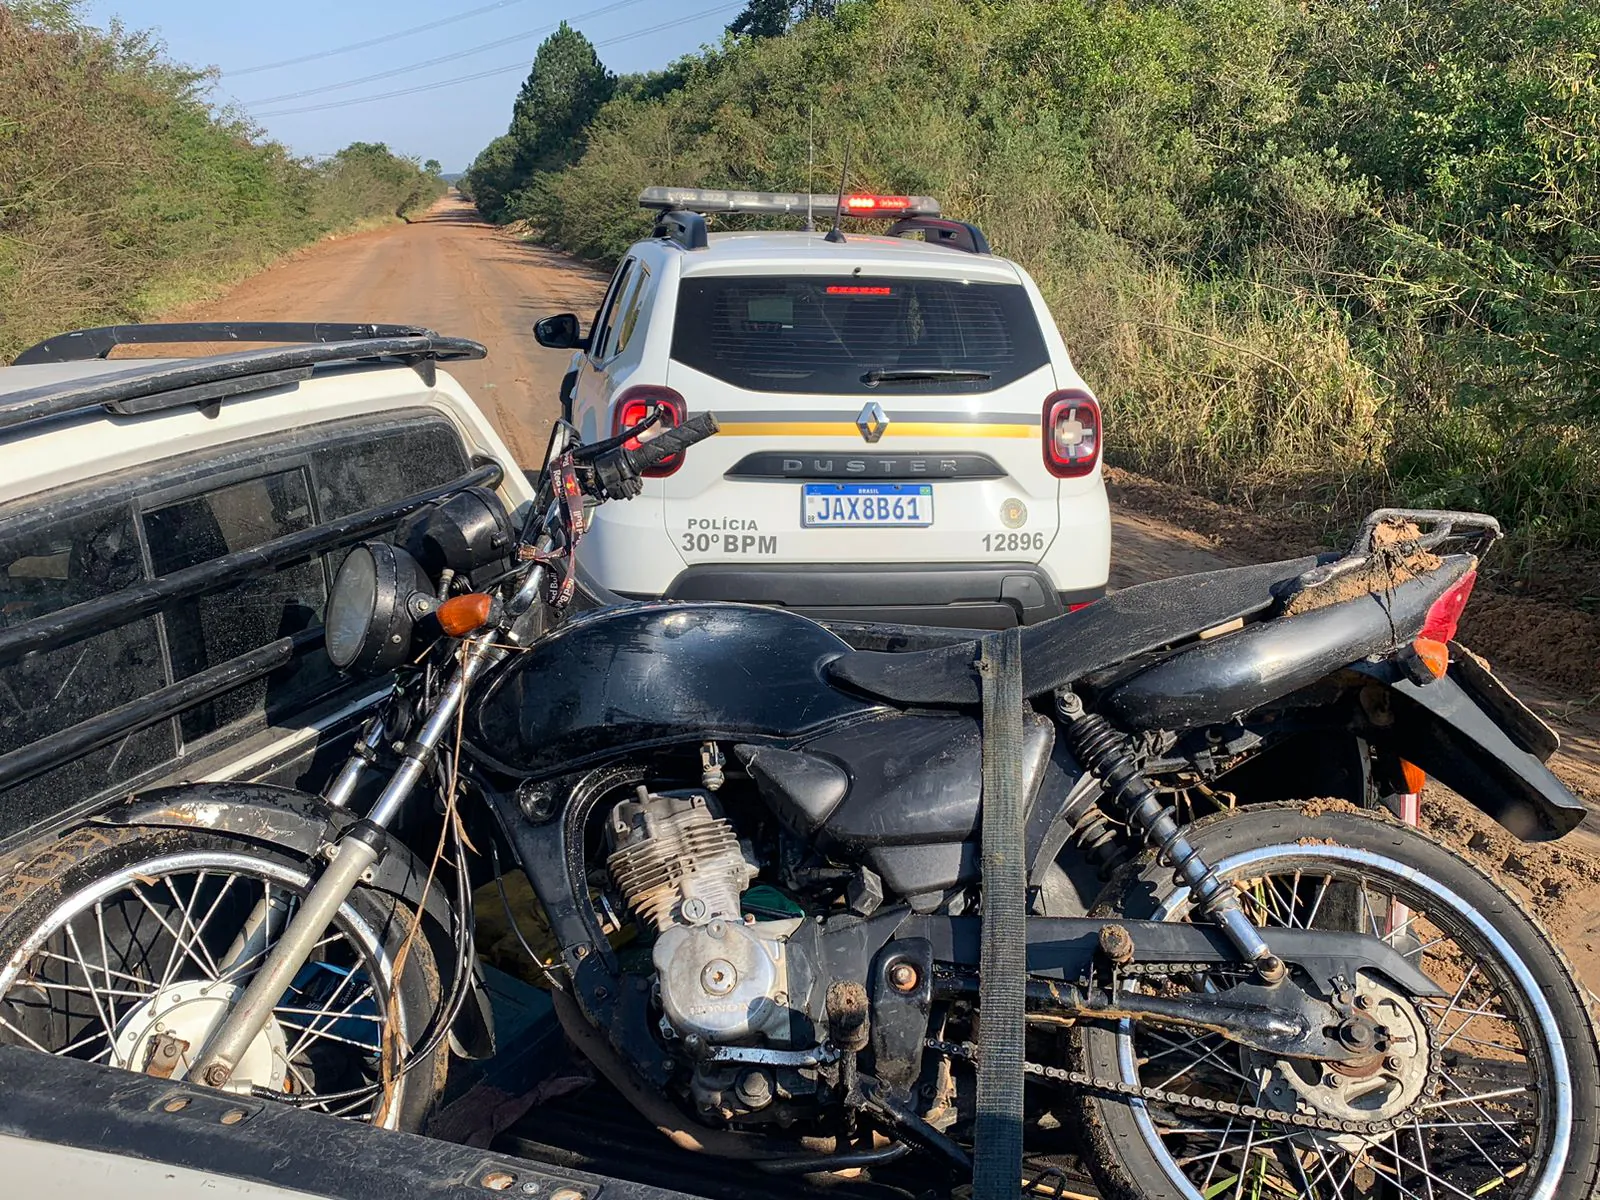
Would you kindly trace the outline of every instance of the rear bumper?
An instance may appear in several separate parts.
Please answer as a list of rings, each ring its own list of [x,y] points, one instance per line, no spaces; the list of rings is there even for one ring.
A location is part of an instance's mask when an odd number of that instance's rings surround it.
[[[698,565],[682,571],[662,595],[670,599],[729,601],[782,606],[821,620],[858,620],[987,629],[1034,623],[1063,613],[1070,605],[1090,602],[1105,595],[1104,587],[1061,593],[1043,569],[1035,564],[959,564],[779,565],[772,566]]]

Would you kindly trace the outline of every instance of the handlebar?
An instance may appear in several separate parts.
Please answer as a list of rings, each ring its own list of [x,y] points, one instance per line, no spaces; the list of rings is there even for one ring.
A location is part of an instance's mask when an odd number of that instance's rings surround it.
[[[714,414],[704,413],[687,420],[683,425],[665,430],[633,450],[617,447],[593,459],[593,493],[597,499],[626,499],[637,495],[641,487],[641,477],[645,472],[682,453],[689,447],[715,434],[720,427]]]
[[[719,424],[714,414],[704,413],[689,419],[683,425],[665,430],[641,445],[638,450],[629,452],[634,469],[641,473],[684,451],[690,446],[719,432]]]

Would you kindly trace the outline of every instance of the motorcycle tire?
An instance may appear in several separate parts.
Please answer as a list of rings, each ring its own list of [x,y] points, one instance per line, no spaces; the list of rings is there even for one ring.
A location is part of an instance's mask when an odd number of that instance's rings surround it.
[[[232,969],[222,955],[262,896],[304,894],[312,874],[304,862],[272,847],[199,830],[87,826],[39,848],[0,877],[0,1040],[170,1076],[172,1066],[138,1065],[148,1030],[172,1039],[187,1030],[190,1055],[228,1003],[219,988],[235,1000],[260,949]],[[384,1101],[379,1060],[393,1049],[393,1011],[411,1046],[420,1042],[440,1008],[441,986],[437,964],[424,932],[411,937],[392,1008],[387,990],[370,983],[388,977],[414,920],[414,910],[390,895],[362,886],[350,895],[317,954],[276,1009],[257,1043],[270,1042],[284,1068],[273,1089],[298,1106],[414,1132],[422,1129],[442,1094],[449,1057],[448,1037],[424,1060],[407,1064]]]
[[[1418,963],[1452,999],[1424,1002],[1442,1065],[1406,1103],[1399,1071],[1388,1094],[1409,1124],[1385,1137],[1321,1134],[1179,1106],[1081,1091],[1073,1097],[1089,1168],[1108,1200],[1193,1200],[1197,1197],[1296,1195],[1332,1200],[1384,1195],[1440,1197],[1483,1194],[1506,1200],[1591,1200],[1600,1174],[1600,1050],[1589,1004],[1560,950],[1534,917],[1478,867],[1386,815],[1328,805],[1272,804],[1207,818],[1191,827],[1191,839],[1223,877],[1235,883],[1260,924],[1308,924],[1314,928],[1360,928],[1381,935]],[[1069,1037],[1070,1066],[1087,1074],[1289,1111],[1263,1094],[1269,1086],[1299,1102],[1341,1098],[1356,1080],[1300,1065],[1269,1061],[1213,1034],[1154,1030],[1105,1021],[1080,1023]],[[1094,916],[1186,920],[1187,890],[1148,855],[1124,867],[1097,899]]]

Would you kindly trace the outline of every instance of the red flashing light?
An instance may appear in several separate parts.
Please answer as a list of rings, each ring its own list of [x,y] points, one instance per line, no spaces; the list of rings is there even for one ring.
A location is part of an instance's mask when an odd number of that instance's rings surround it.
[[[905,212],[912,207],[911,197],[903,195],[887,195],[853,194],[844,197],[844,211],[850,214],[867,214]]]
[[[612,430],[613,436],[643,421],[654,411],[661,411],[661,421],[637,438],[630,438],[625,444],[626,449],[635,450],[663,430],[679,426],[686,418],[686,405],[681,395],[672,389],[651,385],[642,385],[626,389],[617,399]],[[671,475],[681,467],[685,457],[679,453],[642,472],[647,477],[662,477]]]
[[[1418,638],[1447,644],[1455,638],[1459,620],[1467,604],[1476,581],[1476,570],[1469,570],[1437,599],[1429,609]]]
[[[893,296],[892,288],[884,286],[861,286],[831,285],[826,288],[826,293],[830,295],[857,296]]]
[[[1070,478],[1086,476],[1093,471],[1100,458],[1102,424],[1100,408],[1096,400],[1082,389],[1053,392],[1045,401],[1042,428],[1044,462],[1048,470],[1057,477]]]

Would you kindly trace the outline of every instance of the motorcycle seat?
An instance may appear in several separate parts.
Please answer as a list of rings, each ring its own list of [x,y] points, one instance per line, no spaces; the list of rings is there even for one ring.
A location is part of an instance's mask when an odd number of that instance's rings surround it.
[[[1068,685],[1089,673],[1272,607],[1281,591],[1320,560],[1310,557],[1273,563],[1222,569],[1141,584],[1120,590],[1085,608],[1030,626],[1022,631],[1023,682],[1026,695],[1034,697]],[[962,707],[980,704],[975,639],[945,646],[913,651],[855,650],[834,659],[826,669],[830,683],[905,707]]]

